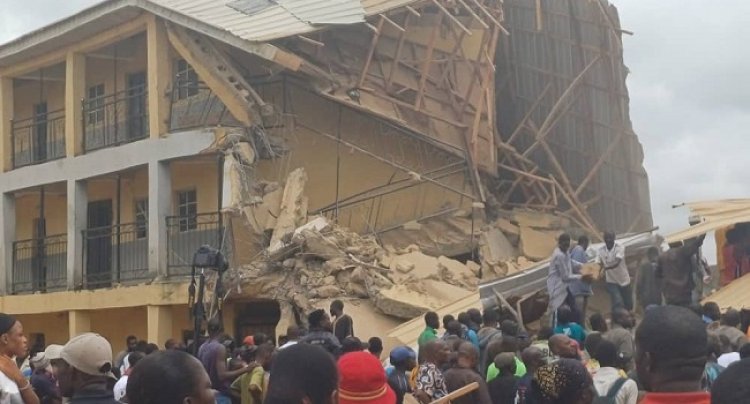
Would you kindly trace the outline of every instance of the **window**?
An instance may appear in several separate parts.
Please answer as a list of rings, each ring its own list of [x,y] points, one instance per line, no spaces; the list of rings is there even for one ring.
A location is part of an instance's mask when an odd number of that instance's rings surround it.
[[[197,229],[197,196],[195,190],[189,190],[178,192],[177,202],[178,214],[180,218],[179,223],[180,231],[183,232]]]
[[[177,82],[176,83],[178,99],[185,99],[198,93],[199,89],[199,84],[198,77],[192,66],[183,59],[179,59],[175,65],[176,69]]]
[[[148,199],[146,198],[137,200],[136,199],[135,206],[135,216],[136,238],[141,239],[146,238],[148,234]]]
[[[88,115],[87,119],[89,124],[95,124],[104,121],[104,84],[100,84],[89,87],[88,92],[88,98],[87,105]]]

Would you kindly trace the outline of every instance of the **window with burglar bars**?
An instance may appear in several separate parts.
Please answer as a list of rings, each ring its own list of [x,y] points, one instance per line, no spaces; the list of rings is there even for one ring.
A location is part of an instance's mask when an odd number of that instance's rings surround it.
[[[146,198],[144,199],[140,199],[135,202],[135,213],[136,235],[136,239],[142,239],[147,237],[148,233],[148,199]]]
[[[181,100],[197,94],[199,90],[199,82],[197,74],[190,64],[183,59],[179,59],[175,65],[176,69],[177,83],[177,98]]]
[[[179,192],[178,193],[177,201],[178,215],[180,217],[179,224],[180,231],[184,232],[197,229],[197,195],[195,190],[188,190]]]
[[[95,124],[104,121],[104,84],[98,84],[88,88],[88,103],[87,107],[88,115],[87,119],[89,124]]]

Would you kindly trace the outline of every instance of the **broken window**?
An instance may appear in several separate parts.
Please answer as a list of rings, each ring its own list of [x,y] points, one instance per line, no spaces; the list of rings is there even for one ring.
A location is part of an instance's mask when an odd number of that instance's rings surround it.
[[[148,198],[144,198],[135,201],[135,216],[136,238],[141,239],[146,238],[148,234]]]
[[[175,65],[176,69],[176,78],[177,98],[181,100],[192,96],[198,94],[199,90],[199,82],[197,74],[191,65],[183,59],[179,59]]]
[[[87,105],[88,115],[87,119],[89,124],[95,124],[104,121],[104,84],[98,84],[88,88],[88,98]]]
[[[197,195],[196,190],[189,190],[178,192],[177,205],[179,220],[179,226],[180,232],[184,232],[197,229]]]

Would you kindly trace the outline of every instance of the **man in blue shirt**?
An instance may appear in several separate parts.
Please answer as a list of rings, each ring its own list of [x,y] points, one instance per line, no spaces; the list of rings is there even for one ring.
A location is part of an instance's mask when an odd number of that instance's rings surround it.
[[[571,294],[575,297],[576,304],[576,308],[580,315],[580,318],[576,319],[575,321],[582,325],[587,317],[587,307],[589,297],[593,295],[593,292],[591,284],[579,280],[575,280],[569,286]],[[587,236],[584,235],[578,238],[578,244],[570,251],[570,258],[575,262],[582,265],[586,264],[588,261],[587,251],[590,242]],[[580,274],[580,270],[578,266],[573,266],[573,274]]]

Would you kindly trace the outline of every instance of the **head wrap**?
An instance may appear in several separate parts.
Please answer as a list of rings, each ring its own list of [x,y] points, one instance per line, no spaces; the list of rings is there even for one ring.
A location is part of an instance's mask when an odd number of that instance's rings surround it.
[[[592,385],[592,380],[587,370],[580,361],[569,359],[561,359],[556,362],[544,366],[538,369],[534,374],[532,384],[532,396],[536,397],[539,402],[544,403],[566,403],[575,401],[581,392]]]
[[[15,324],[17,320],[12,316],[4,313],[0,313],[0,335],[4,334],[10,331],[10,330]]]

